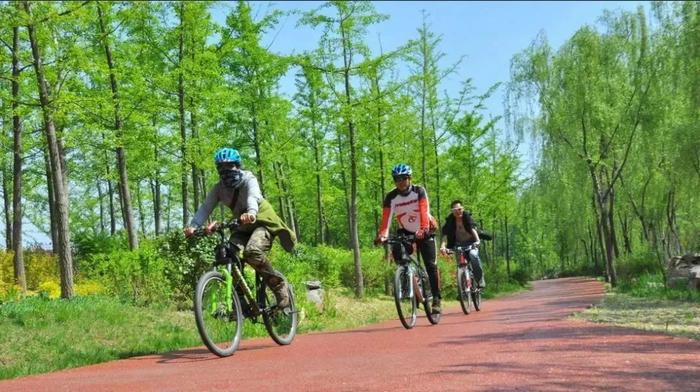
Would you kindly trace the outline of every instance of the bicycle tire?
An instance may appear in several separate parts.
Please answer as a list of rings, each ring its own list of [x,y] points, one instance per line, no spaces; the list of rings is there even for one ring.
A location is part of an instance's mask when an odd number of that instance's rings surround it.
[[[471,310],[471,291],[469,285],[469,273],[466,267],[459,267],[458,272],[458,284],[457,288],[459,296],[460,304],[464,314],[466,315],[470,314]]]
[[[295,303],[295,299],[292,285],[287,282],[287,286],[290,303],[290,307],[283,309],[275,309],[276,301],[273,290],[266,284],[261,282],[263,290],[258,293],[259,296],[258,301],[266,311],[263,312],[263,321],[267,331],[271,338],[279,345],[289,345],[293,340],[296,334],[298,323],[298,314]]]
[[[438,324],[441,318],[441,312],[433,313],[432,308],[431,302],[432,298],[428,298],[425,294],[425,289],[423,288],[430,284],[429,283],[427,275],[422,278],[421,290],[423,290],[423,305],[426,315],[426,317],[431,324],[434,325]]]
[[[198,282],[195,292],[194,305],[195,318],[198,331],[205,346],[213,353],[221,357],[226,357],[232,355],[240,344],[244,319],[242,315],[240,300],[234,290],[228,294],[224,277],[219,271],[210,271],[202,275]],[[227,308],[225,299],[227,295],[232,295],[232,308],[230,312]]]
[[[477,289],[476,291],[472,291],[471,293],[472,299],[473,304],[474,302],[474,307],[476,311],[480,311],[482,307],[481,304],[481,290]]]
[[[411,286],[413,283],[413,272],[406,266],[399,266],[395,272],[394,287],[394,296],[397,312],[402,325],[407,329],[411,329],[415,326],[417,317],[416,312],[417,303],[415,295],[411,295]]]

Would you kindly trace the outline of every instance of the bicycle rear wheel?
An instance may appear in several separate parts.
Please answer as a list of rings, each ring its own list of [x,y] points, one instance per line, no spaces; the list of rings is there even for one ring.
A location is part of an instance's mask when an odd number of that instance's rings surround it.
[[[221,357],[231,356],[239,346],[242,333],[243,316],[241,310],[240,300],[233,290],[229,292],[223,275],[217,271],[209,271],[199,279],[195,293],[194,306],[196,325],[203,342],[211,352]],[[226,302],[228,295],[232,297],[230,311]]]
[[[412,292],[411,287],[413,279],[413,273],[406,265],[398,267],[395,273],[394,288],[394,295],[397,312],[400,320],[402,324],[406,329],[410,329],[414,327],[416,323],[416,310],[417,304],[416,299]]]
[[[469,271],[466,267],[459,267],[458,272],[458,288],[457,286],[461,306],[463,313],[468,315],[471,311],[471,295]]]
[[[276,308],[276,299],[273,291],[268,285],[261,281],[258,283],[263,285],[262,297],[258,298],[258,302],[262,304],[263,309],[263,318],[264,324],[271,338],[279,345],[289,345],[295,337],[298,323],[298,313],[296,309],[293,289],[291,285],[287,283],[288,294],[290,301],[290,307],[283,309]]]

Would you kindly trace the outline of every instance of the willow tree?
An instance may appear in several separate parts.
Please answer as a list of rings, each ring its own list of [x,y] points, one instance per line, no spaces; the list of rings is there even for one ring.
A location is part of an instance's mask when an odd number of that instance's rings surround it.
[[[648,69],[648,40],[644,13],[626,13],[617,18],[610,14],[603,20],[607,31],[600,33],[590,27],[582,27],[558,52],[554,53],[544,39],[536,40],[529,49],[514,58],[512,93],[535,96],[541,112],[535,130],[552,143],[564,145],[582,161],[589,177],[598,225],[602,234],[608,278],[612,285],[618,284],[615,263],[617,243],[615,225],[616,187],[628,161],[633,144],[638,134],[643,113],[648,106],[648,93],[652,76]]]

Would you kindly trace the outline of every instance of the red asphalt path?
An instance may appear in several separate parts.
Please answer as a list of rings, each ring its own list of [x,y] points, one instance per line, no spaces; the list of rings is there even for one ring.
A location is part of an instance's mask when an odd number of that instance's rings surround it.
[[[533,291],[484,302],[482,311],[464,315],[459,308],[447,308],[439,325],[433,327],[422,316],[413,330],[405,330],[397,319],[354,330],[299,335],[290,346],[279,347],[268,338],[243,340],[235,356],[219,359],[202,347],[159,355],[151,355],[0,382],[0,391],[331,391],[467,391],[558,391],[562,390],[665,391],[700,391],[700,341],[566,319],[570,315],[600,301],[604,291],[601,283],[584,277],[533,282]]]

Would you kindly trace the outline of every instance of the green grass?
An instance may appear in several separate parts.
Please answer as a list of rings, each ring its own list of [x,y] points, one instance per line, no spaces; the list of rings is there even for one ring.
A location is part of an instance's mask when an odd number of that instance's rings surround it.
[[[617,292],[608,292],[601,304],[574,316],[574,318],[649,331],[660,332],[676,336],[683,336],[695,339],[700,339],[700,303],[641,297],[636,297],[629,294]]]
[[[608,290],[601,304],[574,316],[574,318],[649,331],[660,332],[671,335],[689,337],[695,339],[700,339],[700,293],[684,289],[668,289],[664,287],[663,278],[660,274],[654,274],[644,273],[633,279],[622,282],[615,290]]]
[[[0,379],[12,378],[22,375],[40,373],[156,352],[165,352],[188,346],[199,344],[199,338],[193,326],[194,322],[191,312],[177,312],[162,308],[143,308],[119,303],[114,299],[103,297],[79,297],[69,301],[48,299],[40,297],[30,297],[19,301],[4,303],[0,308]]]

